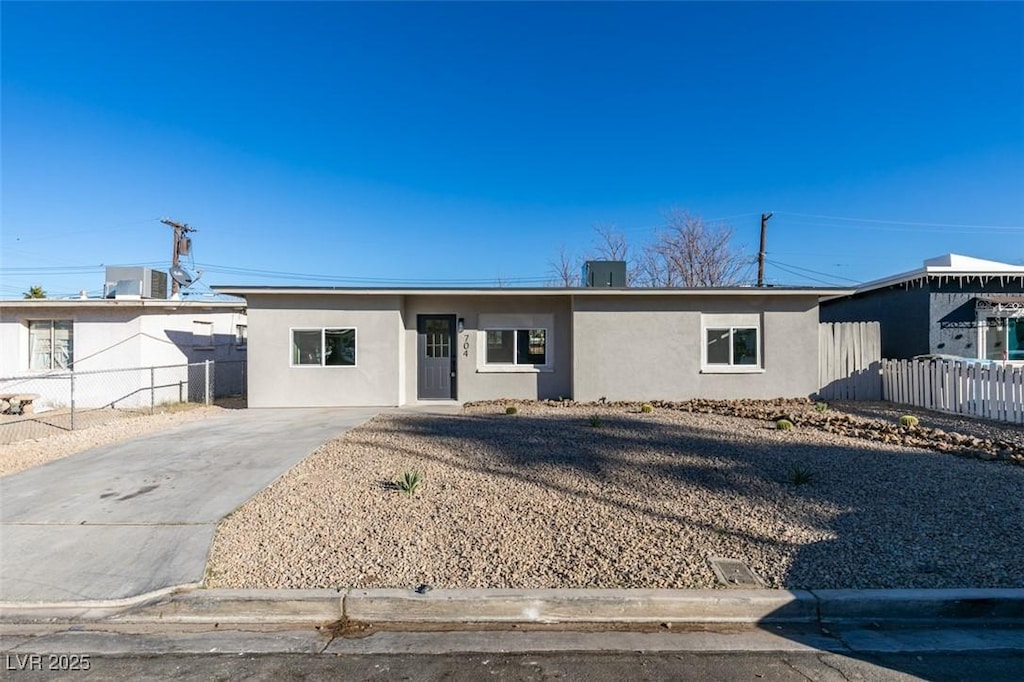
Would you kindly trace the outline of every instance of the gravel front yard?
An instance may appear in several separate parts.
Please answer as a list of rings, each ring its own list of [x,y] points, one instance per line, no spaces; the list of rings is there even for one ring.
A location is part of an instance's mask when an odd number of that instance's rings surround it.
[[[458,415],[385,414],[321,448],[221,523],[211,554],[208,587],[269,588],[411,587],[423,583],[446,588],[717,588],[708,556],[742,559],[773,588],[1024,587],[1024,467],[854,439],[808,427],[782,433],[767,421],[658,409],[651,415],[624,408],[520,406],[520,414],[508,417],[500,405],[473,407]],[[424,483],[413,496],[395,490],[391,482],[410,469],[421,472]],[[810,483],[794,485],[799,470],[811,474]],[[588,422],[599,414],[600,427]]]

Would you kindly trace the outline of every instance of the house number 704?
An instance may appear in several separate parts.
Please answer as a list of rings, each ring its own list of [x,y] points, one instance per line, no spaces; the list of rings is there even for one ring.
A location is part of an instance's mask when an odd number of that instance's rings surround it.
[[[465,334],[463,338],[463,342],[462,346],[463,356],[467,358],[469,354],[470,342],[469,335]]]

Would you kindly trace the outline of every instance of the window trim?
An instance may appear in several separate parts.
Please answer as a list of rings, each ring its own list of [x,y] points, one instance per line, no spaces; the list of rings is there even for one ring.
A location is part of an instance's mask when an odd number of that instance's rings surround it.
[[[1017,364],[1024,362],[1024,357],[1018,358],[1011,358],[1009,349],[1010,341],[1009,337],[1011,321],[1015,327],[1020,324],[1024,324],[1024,316],[1011,314],[1003,315],[986,314],[980,320],[977,350],[978,359]],[[991,336],[994,332],[999,333],[1002,349],[1000,358],[988,358],[988,346]],[[1019,349],[1013,352],[1022,353]],[[1005,358],[1001,357],[1004,352],[1006,354]]]
[[[235,347],[238,349],[247,349],[247,324],[235,324]],[[239,329],[246,329],[244,336],[239,334]]]
[[[73,371],[75,363],[75,345],[74,340],[76,323],[74,318],[25,318],[24,322],[27,338],[27,348],[28,352],[27,363],[27,371],[34,372]],[[40,322],[48,322],[50,326],[50,368],[33,368],[33,352],[31,324]],[[70,326],[70,350],[67,367],[58,367],[54,365],[55,354],[55,326],[56,322],[67,322]]]
[[[289,367],[301,369],[350,369],[358,366],[358,332],[356,326],[326,326],[322,327],[289,327],[288,340],[288,347]],[[353,346],[354,360],[353,364],[347,364],[331,365],[325,364],[326,335],[326,331],[353,331]],[[294,359],[294,331],[320,331],[321,359],[320,364],[295,364]]]
[[[700,330],[701,365],[700,374],[756,374],[765,373],[764,362],[764,354],[763,319],[760,313],[746,314],[739,313],[735,314],[702,314]],[[757,335],[755,363],[746,365],[734,364],[732,338],[735,330],[754,329]],[[728,329],[730,337],[729,344],[730,364],[713,364],[708,362],[708,342],[707,335],[709,330],[725,330]]]
[[[478,361],[477,373],[549,373],[554,371],[553,363],[552,334],[550,327],[542,325],[519,326],[505,325],[494,325],[478,330],[479,343],[478,352]],[[518,332],[523,331],[528,332],[542,330],[545,335],[545,363],[541,364],[532,363],[524,364],[518,363]],[[513,361],[509,363],[492,363],[487,361],[487,332],[508,332],[512,332],[515,345],[513,349]]]

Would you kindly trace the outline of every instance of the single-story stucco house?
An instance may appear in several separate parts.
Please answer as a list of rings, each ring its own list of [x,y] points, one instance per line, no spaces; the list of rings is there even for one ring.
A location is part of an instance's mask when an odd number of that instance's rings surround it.
[[[168,401],[194,397],[201,377],[184,369],[185,364],[214,360],[217,373],[217,395],[242,392],[247,343],[245,304],[241,301],[149,299],[137,297],[131,298],[30,299],[0,300],[0,393],[35,394],[37,410],[71,405],[70,372],[77,376],[76,404],[85,408],[110,404],[125,407]],[[162,388],[152,397],[148,388],[153,379]],[[149,367],[169,367],[153,375],[149,373]]]
[[[40,299],[0,300],[0,376],[70,370],[85,371],[201,362],[206,359],[223,361],[244,359],[247,344],[245,305],[240,302],[153,299],[93,299]]]
[[[821,322],[853,322],[878,321],[880,326],[882,357],[896,359],[909,359],[919,355],[942,355],[984,360],[1024,362],[1024,265],[1014,265],[953,254],[926,259],[921,268],[859,285],[852,293],[822,300]]]
[[[445,289],[218,286],[216,291],[246,298],[249,330],[248,398],[250,407],[315,406],[396,406],[431,400],[471,401],[496,398],[601,400],[803,397],[818,391],[818,304],[821,297],[841,295],[851,290],[828,288],[508,288]]]

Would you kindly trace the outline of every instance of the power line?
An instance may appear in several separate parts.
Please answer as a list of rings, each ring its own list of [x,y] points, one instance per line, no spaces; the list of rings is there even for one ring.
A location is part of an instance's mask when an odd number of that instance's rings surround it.
[[[797,272],[789,269],[777,263],[771,262],[772,265],[790,274],[803,279],[809,280],[830,286],[839,286],[835,281],[828,281]]]
[[[817,219],[834,220],[853,222],[929,227],[966,228],[992,230],[1004,230],[1013,231],[1024,230],[1024,226],[1007,226],[962,224],[922,222],[865,218],[846,217],[786,212],[778,212],[782,215]]]
[[[779,267],[779,265],[807,272],[814,274],[855,283],[861,283],[861,280],[857,280],[824,272],[814,270],[790,264],[782,263],[775,260],[771,260],[770,263]]]
[[[119,223],[98,228],[95,227],[58,233],[48,233],[37,228],[33,228],[32,232],[34,236],[26,238],[20,237],[14,237],[10,240],[15,243],[25,243],[46,240],[50,240],[63,237],[89,233],[96,234],[100,234],[105,230],[107,230],[153,222],[159,222],[158,218],[143,219]],[[9,234],[10,228],[6,228]]]
[[[551,276],[527,276],[453,279],[413,278],[346,277],[342,276],[278,271],[206,264],[197,262],[196,266],[206,272],[215,272],[220,274],[245,275],[274,279],[301,279],[311,281],[364,283],[371,284],[396,283],[467,284],[473,284],[493,282],[518,283],[546,282]]]

